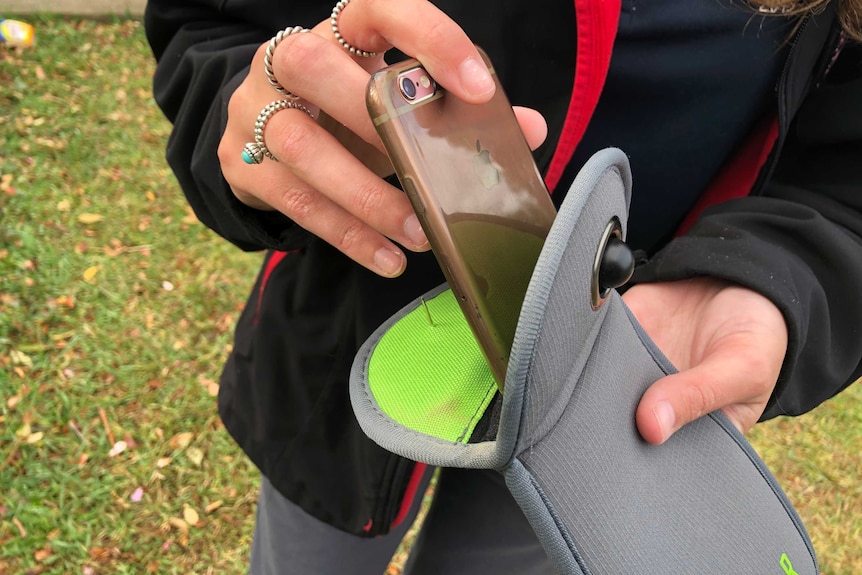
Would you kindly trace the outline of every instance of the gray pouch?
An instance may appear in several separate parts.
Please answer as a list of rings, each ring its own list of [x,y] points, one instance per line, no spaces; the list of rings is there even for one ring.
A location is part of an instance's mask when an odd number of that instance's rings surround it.
[[[759,575],[818,575],[818,567],[811,541],[789,500],[747,441],[721,413],[711,413],[684,427],[662,446],[648,445],[637,432],[634,415],[639,399],[650,384],[675,370],[641,328],[616,292],[597,293],[594,276],[607,234],[616,226],[624,236],[631,188],[630,166],[623,152],[611,148],[595,154],[574,181],[543,248],[522,307],[501,402],[491,402],[497,389],[450,291],[444,285],[412,303],[375,332],[358,352],[351,376],[350,393],[357,420],[372,440],[396,454],[433,465],[499,470],[560,574],[582,575],[650,573],[690,575],[716,572]],[[472,437],[483,414],[493,405],[495,423],[479,437]]]

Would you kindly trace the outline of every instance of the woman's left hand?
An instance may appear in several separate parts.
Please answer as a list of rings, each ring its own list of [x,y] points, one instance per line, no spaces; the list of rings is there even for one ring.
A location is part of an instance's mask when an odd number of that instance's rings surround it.
[[[643,395],[636,413],[637,426],[644,439],[653,444],[661,444],[684,425],[712,411],[721,410],[740,431],[747,432],[759,419],[776,385],[787,349],[788,332],[784,318],[778,308],[764,296],[741,286],[712,278],[697,278],[683,281],[635,285],[622,297],[642,326],[679,372],[659,379]]]

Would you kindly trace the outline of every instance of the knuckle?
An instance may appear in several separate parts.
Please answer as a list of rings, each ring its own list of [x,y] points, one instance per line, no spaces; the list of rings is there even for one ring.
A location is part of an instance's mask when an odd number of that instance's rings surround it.
[[[432,22],[424,29],[422,39],[423,43],[428,46],[433,46],[446,45],[450,43],[453,36],[457,30],[453,27],[457,26],[451,20],[445,19],[440,19]]]
[[[295,33],[286,38],[275,52],[273,66],[279,74],[285,78],[278,77],[283,82],[292,83],[298,78],[302,76],[303,72],[312,69],[321,56],[321,48],[318,42],[319,38],[316,34],[304,33]]]
[[[715,404],[716,396],[714,391],[710,385],[697,385],[690,388],[687,397],[687,402],[689,410],[689,414],[692,421],[697,419],[715,409]]]
[[[278,143],[273,147],[270,143],[266,144],[274,154],[278,151],[276,155],[280,161],[288,165],[295,165],[300,162],[313,147],[314,137],[313,127],[307,122],[297,121],[293,118],[302,112],[291,110],[285,110],[278,113],[283,118],[291,118],[291,121],[282,121],[276,122],[270,121],[272,132],[271,137]]]
[[[356,249],[362,243],[362,239],[364,235],[365,226],[361,221],[353,220],[340,230],[337,240],[337,246],[346,253],[350,253]]]
[[[361,219],[367,221],[376,215],[380,213],[383,208],[384,199],[384,192],[382,187],[375,182],[358,184],[354,191],[352,200],[355,215]]]
[[[280,203],[283,213],[301,225],[309,221],[317,210],[316,193],[312,190],[302,186],[291,186],[281,194]]]

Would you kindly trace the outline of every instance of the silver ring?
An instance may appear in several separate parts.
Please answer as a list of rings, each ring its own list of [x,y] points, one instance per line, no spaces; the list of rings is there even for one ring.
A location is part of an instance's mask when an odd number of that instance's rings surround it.
[[[264,59],[264,70],[270,84],[278,93],[283,95],[288,98],[297,99],[300,98],[293,94],[282,86],[275,76],[272,64],[272,60],[275,49],[283,39],[295,33],[304,33],[310,30],[299,26],[290,27],[278,32],[270,41],[266,49]]]
[[[359,49],[349,44],[341,35],[338,26],[338,19],[342,10],[346,7],[350,0],[339,0],[332,10],[330,21],[332,31],[340,45],[352,54],[367,58],[375,56],[379,53],[376,52],[370,52]]]
[[[273,115],[279,111],[289,108],[297,109],[304,112],[314,119],[314,114],[305,106],[294,101],[288,100],[278,100],[272,102],[263,108],[257,117],[254,126],[254,135],[255,141],[246,143],[242,152],[242,158],[245,163],[250,164],[260,164],[264,157],[268,158],[274,161],[278,161],[276,157],[269,151],[264,142],[264,130],[267,123]]]

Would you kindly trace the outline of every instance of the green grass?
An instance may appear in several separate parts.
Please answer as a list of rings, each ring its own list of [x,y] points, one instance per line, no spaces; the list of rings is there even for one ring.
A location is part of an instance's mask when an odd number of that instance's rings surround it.
[[[169,126],[151,100],[150,81],[153,65],[140,26],[132,21],[94,22],[37,17],[37,47],[21,52],[0,51],[0,574],[240,573],[245,571],[256,500],[257,473],[230,440],[218,421],[212,390],[231,342],[232,328],[259,265],[260,255],[239,253],[195,221],[162,157]],[[805,417],[772,422],[755,430],[754,441],[799,509],[813,537],[826,575],[862,573],[862,460],[862,389],[857,387]],[[112,458],[108,451],[121,440],[128,448]],[[143,489],[141,501],[131,500],[137,489]]]

